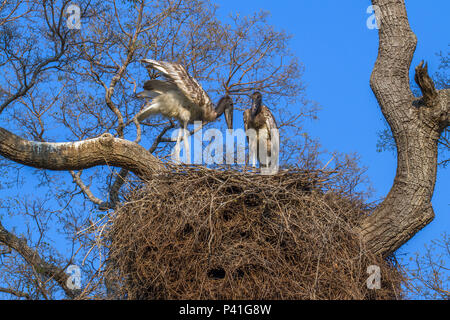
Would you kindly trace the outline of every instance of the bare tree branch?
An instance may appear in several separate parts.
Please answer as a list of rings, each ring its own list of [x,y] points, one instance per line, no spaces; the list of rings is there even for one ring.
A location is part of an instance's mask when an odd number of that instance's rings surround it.
[[[27,293],[16,290],[15,290],[8,288],[4,288],[0,287],[0,292],[2,292],[10,294],[15,296],[19,298],[24,298],[28,300],[30,300],[31,299],[29,295]]]
[[[16,162],[38,168],[53,170],[79,170],[101,165],[110,165],[128,169],[143,179],[149,178],[152,174],[164,172],[164,168],[163,164],[144,148],[130,141],[116,138],[109,134],[105,134],[99,137],[82,141],[66,143],[55,143],[37,142],[29,141],[19,137],[0,127],[0,154],[5,157]]]
[[[29,264],[33,266],[34,270],[38,273],[43,275],[56,281],[59,285],[69,297],[73,298],[77,295],[75,292],[67,287],[67,281],[69,277],[63,270],[56,266],[47,262],[34,250],[27,245],[25,240],[22,240],[18,238],[13,234],[6,230],[0,222],[0,242],[18,252]]]

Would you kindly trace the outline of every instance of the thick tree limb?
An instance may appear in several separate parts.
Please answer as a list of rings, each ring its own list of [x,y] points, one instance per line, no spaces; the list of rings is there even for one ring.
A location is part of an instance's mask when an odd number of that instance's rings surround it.
[[[100,205],[100,209],[105,210],[110,209],[114,209],[117,205],[119,201],[119,192],[121,188],[126,181],[126,178],[129,174],[129,170],[122,168],[118,174],[115,180],[110,189],[109,196],[109,202],[104,204]],[[166,132],[174,127],[174,123],[172,121],[171,124],[163,128],[154,141],[152,145],[149,150],[149,153],[153,153],[156,149],[161,141],[162,141],[162,137],[166,134]]]
[[[385,199],[372,214],[362,222],[360,233],[369,250],[386,256],[392,253],[426,225],[433,220],[434,214],[431,204],[436,178],[437,158],[437,142],[443,130],[448,124],[449,99],[447,91],[437,92],[422,62],[416,69],[416,79],[425,97],[418,100],[414,98],[409,85],[409,70],[417,40],[409,25],[404,0],[372,0],[373,5],[379,6],[381,13],[381,25],[379,31],[379,51],[370,82],[372,89],[380,105],[382,112],[390,126],[397,146],[397,171],[392,188]]]
[[[29,141],[19,137],[8,131],[0,127],[0,155],[19,163],[37,168],[53,170],[79,170],[101,165],[109,165],[124,168],[131,171],[144,180],[165,170],[164,165],[148,151],[139,145],[130,141],[116,138],[109,134],[105,134],[96,138],[76,142],[64,143],[53,143]]]
[[[423,94],[423,101],[426,106],[433,106],[436,102],[438,94],[433,81],[430,77],[428,73],[428,67],[426,63],[425,66],[423,60],[415,69],[416,73],[415,74],[415,81],[420,88]]]

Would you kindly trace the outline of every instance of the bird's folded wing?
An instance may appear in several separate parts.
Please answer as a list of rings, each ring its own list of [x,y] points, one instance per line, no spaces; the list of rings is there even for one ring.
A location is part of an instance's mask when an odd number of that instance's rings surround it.
[[[243,114],[243,118],[245,131],[248,131],[249,130],[250,114],[251,113],[250,109],[246,109]]]
[[[142,59],[141,62],[147,65],[147,69],[149,67],[155,69],[159,71],[168,79],[177,85],[178,89],[193,103],[199,106],[203,107],[205,106],[212,107],[212,102],[207,94],[196,80],[190,76],[182,65],[168,62],[152,60],[153,59]]]
[[[272,138],[271,133],[271,129],[278,129],[277,126],[276,122],[274,117],[270,111],[266,106],[263,110],[264,114],[264,118],[266,119],[266,125],[268,132],[270,138]]]

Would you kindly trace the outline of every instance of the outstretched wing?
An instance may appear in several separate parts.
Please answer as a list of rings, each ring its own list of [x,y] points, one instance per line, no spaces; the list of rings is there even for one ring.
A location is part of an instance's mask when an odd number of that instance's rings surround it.
[[[168,81],[154,80],[149,80],[145,82],[143,87],[145,91],[146,90],[156,92],[161,94],[162,93],[172,90],[176,90],[179,88],[173,83]]]
[[[150,59],[142,59],[141,62],[147,65],[147,68],[152,68],[157,70],[161,72],[166,78],[174,83],[178,88],[192,103],[202,107],[212,108],[213,105],[208,95],[207,94],[196,80],[190,76],[182,65],[172,63],[163,61],[158,61]]]
[[[143,98],[154,98],[166,92],[174,90],[179,91],[178,87],[173,83],[168,81],[154,80],[148,80],[143,84],[144,91],[137,94],[138,97]]]
[[[139,98],[155,98],[160,95],[169,91],[174,90],[179,91],[178,87],[174,84],[168,81],[152,80],[148,80],[143,84],[144,91],[138,93],[135,95]]]

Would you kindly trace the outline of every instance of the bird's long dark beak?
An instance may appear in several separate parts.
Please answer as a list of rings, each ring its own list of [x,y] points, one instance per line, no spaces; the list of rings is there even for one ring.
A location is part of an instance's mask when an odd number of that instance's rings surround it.
[[[234,107],[232,103],[231,105],[227,106],[228,107],[224,110],[224,114],[228,129],[233,129],[233,113]]]

